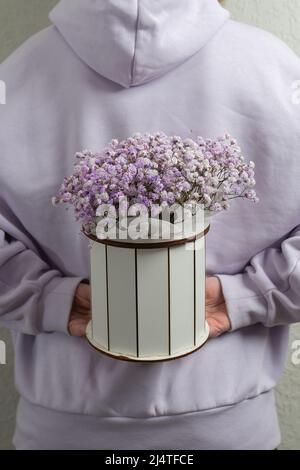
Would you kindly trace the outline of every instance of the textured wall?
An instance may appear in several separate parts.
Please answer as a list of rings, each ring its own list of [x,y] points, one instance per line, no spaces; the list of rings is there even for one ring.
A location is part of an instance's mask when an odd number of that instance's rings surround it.
[[[0,450],[12,448],[11,439],[14,427],[15,419],[15,411],[17,400],[17,394],[14,388],[13,375],[13,353],[9,333],[0,327],[0,339],[6,342],[6,349],[7,365],[0,365]]]
[[[231,12],[234,18],[266,29],[278,35],[290,45],[300,55],[300,0],[225,0],[224,4]],[[0,62],[28,37],[40,29],[47,25],[47,13],[55,4],[57,0],[0,0]],[[278,389],[278,407],[280,415],[283,438],[282,449],[300,449],[300,365],[294,366],[289,358],[283,380]],[[7,332],[0,329],[0,339],[7,341],[7,352],[8,366],[0,366],[0,449],[6,449],[11,448],[11,436],[13,431],[15,406],[17,397],[13,387],[13,362],[11,346]],[[300,339],[300,326],[296,326],[292,330],[291,340]]]
[[[260,27],[269,31],[278,36],[287,43],[300,55],[300,0],[224,0],[224,6],[229,9],[234,19]]]

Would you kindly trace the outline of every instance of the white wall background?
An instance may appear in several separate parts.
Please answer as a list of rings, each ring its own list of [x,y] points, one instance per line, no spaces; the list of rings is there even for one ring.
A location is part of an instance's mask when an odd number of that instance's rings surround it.
[[[224,0],[224,6],[230,10],[234,19],[255,25],[268,30],[282,38],[300,55],[300,0]],[[57,2],[57,0],[0,0],[0,62],[6,57],[28,37],[47,25],[47,13]],[[300,450],[300,365],[294,366],[289,358],[283,379],[277,391],[278,405],[283,436],[282,449]],[[0,449],[11,449],[11,438],[14,426],[14,419],[17,396],[13,384],[13,356],[8,333],[0,328],[0,340],[5,340],[7,344],[7,366],[0,366]],[[292,327],[291,340],[300,339],[300,325]]]

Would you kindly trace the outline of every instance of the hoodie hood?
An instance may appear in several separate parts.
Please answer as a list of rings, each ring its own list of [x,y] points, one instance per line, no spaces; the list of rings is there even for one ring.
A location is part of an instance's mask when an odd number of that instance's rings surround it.
[[[77,55],[89,66],[102,76],[115,82],[127,88],[148,82],[166,73],[188,59],[200,50],[222,26],[229,16],[228,12],[220,6],[217,0],[72,0],[63,0],[50,12],[50,19]]]

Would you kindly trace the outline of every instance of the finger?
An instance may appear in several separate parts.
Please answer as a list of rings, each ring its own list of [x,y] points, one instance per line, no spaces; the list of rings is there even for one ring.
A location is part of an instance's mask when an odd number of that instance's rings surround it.
[[[207,321],[209,328],[209,338],[215,338],[219,336],[220,336],[221,333],[216,326],[215,323],[208,318]]]
[[[90,309],[86,309],[75,303],[73,306],[72,312],[76,313],[80,315],[90,315],[91,313]]]
[[[72,336],[79,337],[85,337],[86,333],[86,329],[89,322],[89,321],[90,320],[86,319],[79,318],[77,319],[70,320],[69,325],[69,331]]]
[[[75,309],[73,309],[70,314],[70,318],[68,319],[73,320],[79,319],[83,320],[88,321],[91,319],[91,313],[89,312],[81,312]]]
[[[75,301],[85,308],[90,308],[90,304],[91,290],[90,286],[86,284],[81,283],[78,287],[75,294]]]
[[[74,302],[76,306],[78,306],[83,309],[88,310],[90,310],[91,306],[90,300],[83,297],[79,295],[76,295]]]
[[[218,305],[224,302],[224,299],[220,281],[219,280],[216,276],[210,276],[212,277],[207,277],[205,283],[205,301],[206,305]]]

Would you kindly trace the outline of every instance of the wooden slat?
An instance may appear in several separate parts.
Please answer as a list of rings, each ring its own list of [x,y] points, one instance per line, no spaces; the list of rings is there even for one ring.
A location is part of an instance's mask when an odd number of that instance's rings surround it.
[[[205,238],[201,238],[195,242],[195,265],[196,287],[196,309],[195,313],[196,327],[195,344],[196,346],[203,335],[204,324],[205,320]]]
[[[106,271],[106,246],[98,243],[93,243],[90,250],[91,270],[91,283],[92,317],[93,338],[106,348],[109,349],[108,325],[107,318],[107,294]]]
[[[138,319],[139,341],[139,352],[140,356],[152,356],[167,355],[169,351],[168,308],[168,249],[137,250],[138,300]]]
[[[133,355],[137,355],[136,318],[136,291],[135,286],[136,282],[135,273],[135,250],[107,246],[108,264],[109,306],[110,349],[113,351]]]
[[[181,247],[170,248],[170,308],[171,330],[171,353],[173,354],[185,349],[192,348],[194,344],[194,257],[194,250],[186,250],[186,246],[179,246]]]

